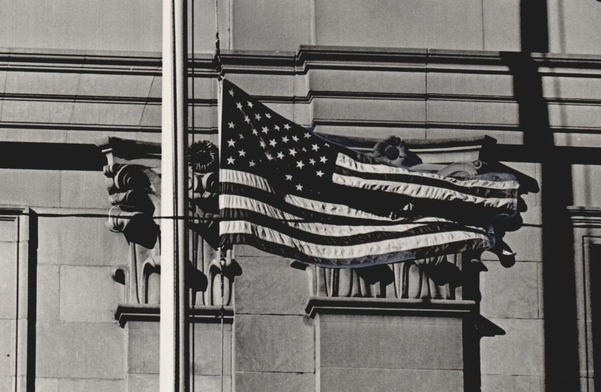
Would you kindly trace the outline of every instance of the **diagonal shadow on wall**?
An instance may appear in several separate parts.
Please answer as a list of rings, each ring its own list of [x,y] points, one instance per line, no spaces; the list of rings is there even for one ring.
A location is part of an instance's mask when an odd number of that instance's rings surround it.
[[[542,257],[542,267],[544,330],[544,367],[545,391],[580,391],[575,285],[575,279],[572,226],[566,207],[572,205],[572,185],[571,162],[560,154],[561,149],[556,146],[550,125],[548,104],[544,96],[543,79],[539,69],[545,62],[544,54],[549,52],[547,0],[520,0],[521,52],[503,53],[502,57],[513,75],[514,96],[519,106],[519,125],[523,135],[524,148],[532,154],[533,160],[541,163]]]

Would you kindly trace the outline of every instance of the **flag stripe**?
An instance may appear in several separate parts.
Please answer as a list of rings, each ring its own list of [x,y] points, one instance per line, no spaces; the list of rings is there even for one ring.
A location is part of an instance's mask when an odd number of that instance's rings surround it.
[[[245,243],[261,247],[277,247],[281,249],[281,254],[287,257],[299,258],[303,261],[310,261],[330,266],[340,266],[340,264],[348,264],[355,260],[368,257],[372,260],[381,259],[380,263],[384,262],[399,261],[404,257],[411,258],[421,254],[426,254],[427,249],[439,246],[446,246],[458,249],[471,249],[484,247],[492,245],[487,236],[481,234],[459,230],[430,234],[420,234],[405,238],[386,239],[364,244],[352,244],[344,246],[312,243],[304,241],[281,232],[259,224],[246,221],[237,221],[229,220],[220,222],[221,237],[228,239],[234,243]]]
[[[396,174],[386,173],[382,174],[378,173],[366,173],[352,170],[341,167],[336,167],[333,176],[358,178],[373,183],[392,184],[404,184],[408,190],[418,190],[421,188],[445,191],[454,194],[477,197],[481,199],[487,198],[506,199],[510,199],[516,196],[516,189],[493,189],[484,187],[480,185],[460,183],[446,183],[439,181],[404,173],[394,173]],[[412,196],[410,192],[402,192],[405,194]]]
[[[265,226],[302,240],[318,244],[341,245],[347,245],[351,243],[360,244],[388,239],[408,237],[413,235],[457,230],[459,226],[454,222],[442,221],[434,223],[430,221],[389,226],[356,226],[334,225],[311,222],[286,221],[282,219],[281,212],[260,203],[255,200],[239,197],[224,196],[222,200],[232,207],[224,211],[224,219],[240,219],[252,222],[259,222]],[[464,230],[486,235],[482,229],[469,228]]]
[[[484,204],[491,207],[507,207],[513,209],[517,207],[515,202],[518,195],[518,182],[509,180],[501,181],[475,180],[459,180],[454,178],[440,177],[435,177],[430,173],[422,173],[400,168],[393,168],[387,167],[386,171],[382,173],[378,171],[383,165],[374,165],[358,162],[343,154],[338,154],[337,164],[332,179],[334,183],[345,186],[383,192],[421,199],[455,201],[460,201],[475,204]],[[387,169],[398,169],[395,173]],[[497,186],[489,187],[491,183]]]
[[[478,239],[463,242],[442,244],[435,247],[429,247],[420,249],[403,251],[363,257],[353,257],[345,259],[327,259],[320,257],[311,257],[294,248],[261,240],[252,235],[242,234],[227,234],[225,243],[232,244],[244,244],[252,246],[268,253],[294,259],[304,263],[317,265],[330,268],[349,268],[401,262],[407,260],[422,259],[439,255],[444,254],[460,253],[478,249],[482,249],[488,246]]]
[[[370,190],[376,192],[384,192],[392,194],[401,195],[413,198],[454,202],[461,202],[493,208],[507,208],[513,212],[516,207],[516,200],[513,198],[480,197],[446,188],[411,184],[398,181],[388,181],[377,179],[368,179],[359,177],[340,175],[336,173],[333,176],[333,182],[339,185]]]
[[[332,181],[339,185],[379,192],[384,192],[419,199],[446,201],[456,201],[493,208],[507,208],[514,212],[517,207],[517,199],[519,184],[512,180],[499,181],[481,180],[461,180],[453,178],[443,177],[430,173],[417,172],[402,168],[359,162],[347,155],[338,153]]]
[[[252,173],[236,170],[226,169],[222,168],[219,174],[220,182],[222,185],[227,183],[231,184],[235,184],[248,186],[271,193],[275,193],[274,189],[270,186],[268,180],[258,175]]]
[[[378,178],[389,179],[397,179],[400,181],[406,181],[424,185],[435,185],[447,188],[461,189],[462,188],[466,191],[481,191],[488,192],[496,190],[510,191],[512,195],[519,186],[519,182],[512,180],[496,181],[476,179],[460,179],[449,177],[443,177],[434,173],[422,172],[412,170],[400,167],[393,167],[377,163],[370,163],[358,161],[346,154],[337,153],[336,166],[358,173],[363,173],[366,178],[371,174],[378,175]]]
[[[408,225],[400,230],[385,230],[385,227],[378,231],[375,227],[372,231],[361,233],[353,233],[346,235],[327,235],[325,230],[310,231],[292,224],[288,224],[279,220],[255,213],[251,211],[236,211],[236,218],[250,222],[261,222],[261,226],[271,229],[301,241],[319,245],[338,246],[344,246],[366,244],[387,240],[400,239],[418,235],[433,234],[442,234],[459,230],[459,226],[451,222],[438,224],[422,225]],[[471,231],[460,228],[466,232],[472,232],[481,236],[487,236],[483,230],[477,230]]]
[[[271,187],[267,185],[267,180],[255,174],[224,169],[220,174],[220,194],[245,195],[250,198],[264,202],[296,216],[301,216],[307,221],[317,221],[351,225],[376,224],[403,222],[408,218],[401,218],[393,219],[352,208],[346,205],[310,199],[300,196],[288,194],[283,195],[275,193]],[[221,207],[229,205],[221,203]]]
[[[235,215],[244,211],[249,211],[279,220],[288,222],[295,225],[300,228],[306,227],[305,231],[322,232],[326,234],[337,236],[351,235],[354,233],[362,233],[376,230],[401,230],[411,225],[417,226],[437,223],[441,224],[449,222],[444,219],[431,217],[411,220],[405,219],[403,223],[395,222],[366,221],[361,225],[348,225],[344,223],[335,223],[320,221],[319,220],[311,221],[297,215],[292,214],[275,206],[273,203],[268,203],[252,198],[245,196],[222,194],[220,197],[220,203],[229,207],[224,210],[224,218],[229,219],[228,215]]]
[[[255,200],[260,200],[281,210],[296,216],[301,216],[303,221],[312,222],[319,222],[343,225],[355,225],[374,224],[375,221],[379,224],[393,224],[398,221],[389,220],[384,217],[355,215],[352,213],[352,209],[348,208],[349,214],[343,215],[344,207],[342,204],[338,210],[334,204],[330,206],[334,213],[330,214],[326,211],[313,210],[314,204],[312,200],[273,194],[251,187],[242,185],[222,183],[220,191],[220,195],[243,195]],[[222,202],[219,207],[222,211],[230,207]]]

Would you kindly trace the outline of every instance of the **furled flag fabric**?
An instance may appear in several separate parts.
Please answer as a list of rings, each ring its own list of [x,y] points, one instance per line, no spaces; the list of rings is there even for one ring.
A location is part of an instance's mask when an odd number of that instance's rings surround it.
[[[512,216],[516,211],[519,184],[515,180],[468,179],[464,180],[380,164],[373,158],[332,142],[274,112],[230,82],[223,81],[219,186],[220,224],[220,245],[227,247],[236,244],[248,244],[267,252],[328,267],[354,267],[394,262],[443,254],[490,248],[495,243],[490,224],[499,216]]]

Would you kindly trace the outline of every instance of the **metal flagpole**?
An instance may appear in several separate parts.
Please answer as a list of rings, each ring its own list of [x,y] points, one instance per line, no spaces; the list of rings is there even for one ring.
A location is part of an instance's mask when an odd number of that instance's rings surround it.
[[[186,70],[187,60],[186,24],[187,20],[185,0],[163,0],[162,59],[162,124],[161,205],[161,270],[160,327],[160,392],[186,392],[188,388],[188,350],[187,299],[184,274],[187,257],[185,217],[186,211],[186,191],[187,185],[185,156],[187,117],[186,108],[187,90]]]

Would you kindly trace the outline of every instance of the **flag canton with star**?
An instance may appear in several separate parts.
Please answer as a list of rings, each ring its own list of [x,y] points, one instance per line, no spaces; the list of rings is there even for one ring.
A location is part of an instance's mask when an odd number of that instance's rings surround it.
[[[222,121],[222,137],[221,168],[243,171],[253,173],[269,179],[270,183],[276,187],[276,191],[300,195],[319,195],[331,184],[330,180],[335,166],[335,157],[338,149],[309,130],[290,121],[276,113],[229,82],[224,81]]]

